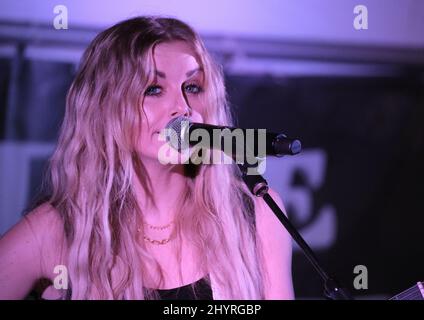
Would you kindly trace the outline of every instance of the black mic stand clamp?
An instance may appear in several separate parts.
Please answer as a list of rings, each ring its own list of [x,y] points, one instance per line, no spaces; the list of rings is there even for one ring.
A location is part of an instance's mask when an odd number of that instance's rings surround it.
[[[242,177],[252,194],[258,197],[262,197],[292,237],[302,250],[306,257],[310,262],[323,280],[324,284],[324,294],[327,299],[334,300],[350,300],[354,299],[347,293],[347,291],[340,286],[337,281],[330,277],[323,269],[320,265],[313,251],[312,250],[286,216],[286,215],[268,193],[269,188],[267,181],[256,171],[254,175],[253,173],[255,169],[254,165],[251,165],[246,162],[238,165],[242,174]],[[257,164],[256,169],[259,167]]]

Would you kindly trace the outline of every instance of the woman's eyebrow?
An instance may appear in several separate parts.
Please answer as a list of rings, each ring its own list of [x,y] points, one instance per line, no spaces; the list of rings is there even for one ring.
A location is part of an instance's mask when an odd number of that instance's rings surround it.
[[[190,77],[197,72],[203,72],[203,69],[200,67],[197,68],[187,72],[186,75],[188,77]]]
[[[165,73],[158,70],[155,70],[155,75],[162,78],[166,78],[166,77]]]

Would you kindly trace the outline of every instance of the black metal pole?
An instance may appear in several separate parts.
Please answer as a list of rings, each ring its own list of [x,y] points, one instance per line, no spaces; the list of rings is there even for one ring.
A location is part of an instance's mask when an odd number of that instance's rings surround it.
[[[338,282],[329,276],[321,266],[313,251],[289,220],[286,215],[276,203],[273,198],[269,195],[268,191],[269,187],[267,182],[259,173],[247,175],[247,164],[238,164],[244,181],[255,196],[262,197],[266,203],[274,213],[289,233],[294,240],[299,246],[309,261],[313,266],[323,280],[324,284],[324,293],[327,298],[333,300],[351,300],[352,298],[338,283]]]

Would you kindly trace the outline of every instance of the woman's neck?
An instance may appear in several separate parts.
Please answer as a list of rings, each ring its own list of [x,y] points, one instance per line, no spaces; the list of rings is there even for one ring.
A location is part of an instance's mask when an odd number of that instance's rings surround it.
[[[163,225],[168,223],[174,219],[175,211],[182,196],[185,190],[187,177],[184,174],[184,169],[183,165],[163,165],[156,161],[153,160],[149,161],[142,161],[151,182],[151,187],[152,197],[147,195],[138,178],[135,178],[134,185],[136,191],[136,195],[138,203],[143,212],[143,216],[147,223],[157,225]]]

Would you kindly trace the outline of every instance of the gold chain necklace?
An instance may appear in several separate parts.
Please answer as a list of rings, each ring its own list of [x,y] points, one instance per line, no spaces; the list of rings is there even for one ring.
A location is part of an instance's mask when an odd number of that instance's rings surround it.
[[[144,240],[145,240],[152,244],[157,245],[163,245],[167,244],[170,240],[170,236],[169,238],[161,239],[163,240],[158,240],[152,239],[146,236],[143,236]]]
[[[159,230],[163,230],[169,228],[173,223],[173,221],[171,221],[171,222],[163,226],[157,226],[149,224],[145,222],[144,221],[144,225],[148,226],[150,229]]]
[[[170,237],[159,240],[152,239],[148,237],[145,235],[143,235],[144,240],[147,241],[152,244],[157,245],[164,245],[168,243],[171,239]],[[148,226],[150,229],[157,230],[163,230],[169,228],[173,223],[173,221],[172,221],[166,225],[162,226],[155,226],[144,222],[144,225]],[[140,227],[136,230],[139,232],[141,232],[141,227]]]

